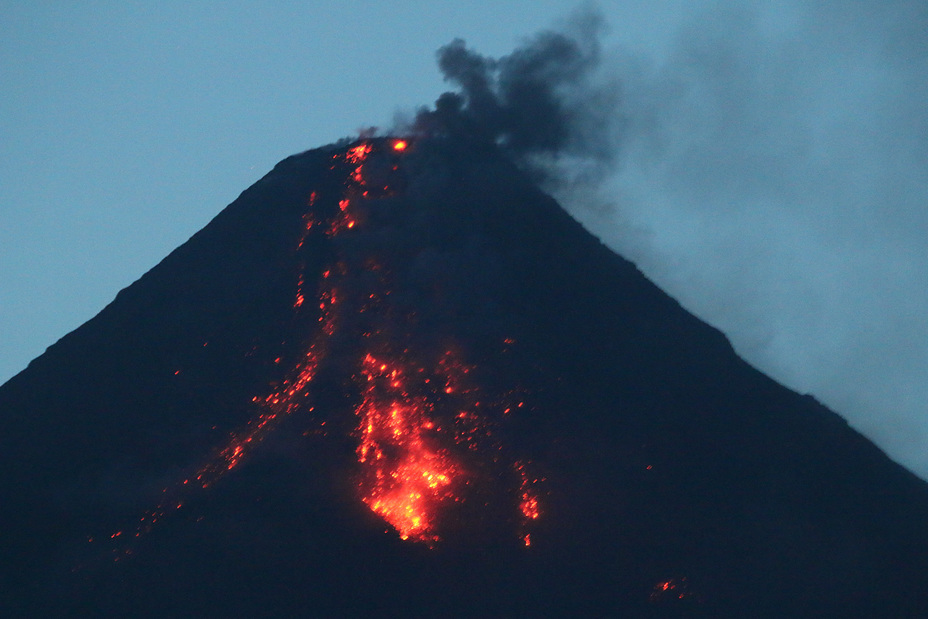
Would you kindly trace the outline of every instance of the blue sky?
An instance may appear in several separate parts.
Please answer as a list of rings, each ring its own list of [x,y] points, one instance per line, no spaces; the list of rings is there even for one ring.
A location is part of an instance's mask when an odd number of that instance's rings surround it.
[[[728,2],[655,0],[647,3],[599,3],[609,28],[599,79],[620,83],[623,130],[615,168],[598,184],[560,193],[566,207],[696,314],[725,331],[743,357],[800,392],[811,392],[922,477],[928,474],[928,236],[928,5],[919,1]],[[446,87],[435,64],[435,50],[458,36],[484,55],[503,56],[525,37],[558,23],[573,6],[562,1],[495,2],[172,2],[0,3],[0,222],[0,381],[10,378],[50,344],[91,317],[284,157],[353,134],[361,127],[390,125],[395,113],[431,103]]]

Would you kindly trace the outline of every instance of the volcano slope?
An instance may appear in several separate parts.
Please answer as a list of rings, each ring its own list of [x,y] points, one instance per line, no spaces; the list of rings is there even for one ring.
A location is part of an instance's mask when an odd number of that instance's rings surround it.
[[[0,545],[4,614],[229,615],[396,615],[913,616],[928,613],[928,488],[814,399],[791,392],[741,361],[722,334],[698,320],[587,232],[491,145],[439,138],[378,138],[338,144],[289,157],[88,322],[61,340],[0,389]]]

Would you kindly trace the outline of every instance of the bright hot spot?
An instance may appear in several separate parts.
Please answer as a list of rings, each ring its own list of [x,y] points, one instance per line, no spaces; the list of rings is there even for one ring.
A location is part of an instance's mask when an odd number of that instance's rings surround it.
[[[438,429],[433,422],[427,397],[410,395],[410,381],[403,369],[367,354],[363,362],[362,377],[366,383],[363,400],[357,409],[359,442],[357,456],[363,470],[360,486],[363,502],[399,532],[401,538],[432,542],[439,539],[435,532],[435,518],[442,503],[455,499],[454,484],[461,475],[459,466],[447,451],[436,446]]]

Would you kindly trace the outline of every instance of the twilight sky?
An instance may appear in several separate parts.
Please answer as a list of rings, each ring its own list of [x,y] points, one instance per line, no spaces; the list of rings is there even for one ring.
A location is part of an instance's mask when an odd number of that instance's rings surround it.
[[[618,154],[602,182],[558,193],[566,207],[689,309],[725,332],[741,355],[789,387],[814,394],[909,468],[928,479],[928,107],[928,4],[923,0],[654,1],[599,4],[608,26],[598,79],[620,88]],[[0,252],[0,383],[21,370],[50,344],[88,319],[283,158],[372,126],[389,126],[395,114],[431,103],[445,89],[434,51],[459,36],[475,51],[498,58],[539,30],[559,24],[572,5],[560,1],[384,2],[165,2],[0,3]]]

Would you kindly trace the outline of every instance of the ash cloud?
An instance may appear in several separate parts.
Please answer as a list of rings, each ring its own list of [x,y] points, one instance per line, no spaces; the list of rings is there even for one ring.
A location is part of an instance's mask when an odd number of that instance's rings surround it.
[[[699,316],[722,329],[746,359],[793,389],[814,394],[904,465],[928,479],[928,285],[928,106],[928,4],[907,0],[873,3],[836,0],[814,4],[795,2],[710,2],[680,29],[664,57],[623,49],[613,60],[625,86],[621,110],[628,123],[623,137],[621,167],[610,188],[621,201],[614,212],[590,213],[574,207],[573,212],[615,248],[638,263],[645,273]]]
[[[601,14],[590,8],[578,11],[557,30],[544,31],[532,37],[508,55],[498,58],[484,56],[469,48],[463,40],[457,39],[438,50],[437,59],[445,80],[457,86],[459,91],[444,93],[437,101],[434,110],[421,110],[416,120],[418,130],[495,143],[549,188],[564,182],[570,171],[600,169],[613,163],[618,153],[620,126],[618,82],[605,78],[602,70],[601,41],[606,25]]]

